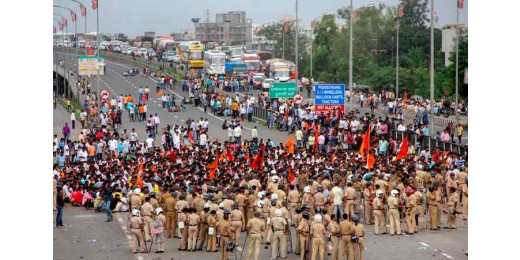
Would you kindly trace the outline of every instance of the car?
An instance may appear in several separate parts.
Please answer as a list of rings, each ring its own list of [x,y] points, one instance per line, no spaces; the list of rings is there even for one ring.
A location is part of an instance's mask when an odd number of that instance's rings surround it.
[[[145,56],[147,54],[148,50],[147,48],[140,48],[139,51],[139,55],[137,56]]]
[[[273,86],[275,82],[275,80],[274,79],[266,78],[265,78],[262,83],[262,88],[263,90],[267,90]]]
[[[135,47],[130,47],[126,49],[126,53],[127,55],[131,55],[133,52],[137,51],[137,48]]]
[[[135,69],[128,69],[130,70],[125,70],[123,74],[125,76],[134,76],[138,74],[139,72]]]
[[[154,50],[150,48],[150,49],[147,50],[147,52],[148,56],[155,57],[157,55],[155,51]]]
[[[176,54],[173,58],[173,62],[178,63],[180,63],[180,57],[177,55]]]
[[[253,77],[253,87],[256,88],[261,88],[262,86],[262,82],[264,81],[265,77],[265,75],[261,74],[254,74]]]
[[[174,52],[164,52],[162,56],[162,59],[167,62],[171,62],[174,61],[174,57],[176,56]]]

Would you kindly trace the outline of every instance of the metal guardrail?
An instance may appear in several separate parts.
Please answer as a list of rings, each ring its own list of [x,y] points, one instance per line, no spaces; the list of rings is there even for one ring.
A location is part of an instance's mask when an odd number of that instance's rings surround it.
[[[253,107],[253,116],[266,121],[268,120],[268,110],[260,107],[254,106]]]
[[[413,132],[406,132],[394,130],[389,130],[389,135],[390,137],[398,140],[402,140],[406,134],[410,143],[415,144],[419,144],[421,148],[427,146],[430,148],[430,152],[434,148],[444,151],[449,151],[459,155],[468,153],[468,145],[459,145],[455,143],[450,142],[446,142],[439,140],[426,136],[420,136]]]

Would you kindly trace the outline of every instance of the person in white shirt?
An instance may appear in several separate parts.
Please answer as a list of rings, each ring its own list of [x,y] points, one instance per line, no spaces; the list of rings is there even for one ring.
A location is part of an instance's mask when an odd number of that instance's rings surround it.
[[[404,124],[403,123],[402,121],[398,126],[397,129],[398,131],[402,132],[406,130],[406,128]]]
[[[333,214],[335,214],[338,216],[342,216],[344,211],[343,205],[343,201],[344,193],[342,189],[337,184],[332,188],[331,193],[332,193],[334,198],[333,201],[334,208],[333,209]]]
[[[241,131],[241,127],[239,126],[238,126],[233,129],[233,134],[235,138],[236,143],[239,145],[241,144],[241,135],[242,135]]]
[[[200,135],[199,139],[200,143],[199,143],[201,148],[206,148],[207,142],[207,136],[204,132]]]
[[[234,133],[233,126],[231,125],[229,126],[228,127],[228,132],[229,142],[232,142],[233,141],[232,137],[233,139]]]
[[[154,140],[151,135],[146,139],[146,141],[147,149],[150,150],[154,145]]]
[[[353,119],[355,120],[351,121],[350,125],[351,127],[351,131],[355,133],[356,131],[357,133],[360,123],[357,119]]]
[[[128,201],[126,197],[122,197],[118,203],[116,205],[115,210],[114,208],[113,212],[124,212],[128,211]]]
[[[254,126],[254,129],[252,131],[251,136],[252,134],[252,139],[255,144],[258,144],[258,137],[257,126]]]
[[[203,127],[204,129],[208,129],[209,125],[208,119],[206,118],[203,123]]]
[[[155,131],[157,134],[158,130],[160,123],[160,119],[157,113],[156,112],[154,117],[155,123]]]

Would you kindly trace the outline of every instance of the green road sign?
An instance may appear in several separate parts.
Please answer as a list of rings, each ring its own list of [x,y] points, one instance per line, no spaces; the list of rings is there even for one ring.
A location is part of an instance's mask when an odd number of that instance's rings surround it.
[[[269,98],[293,98],[295,94],[297,94],[296,88],[296,84],[293,82],[289,82],[287,83],[274,83],[273,88],[272,86],[269,90]]]

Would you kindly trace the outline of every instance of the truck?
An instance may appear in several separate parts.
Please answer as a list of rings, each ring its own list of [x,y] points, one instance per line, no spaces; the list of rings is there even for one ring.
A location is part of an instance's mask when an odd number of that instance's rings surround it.
[[[227,77],[236,76],[247,76],[246,64],[244,62],[240,61],[233,61],[229,62],[226,62],[225,65],[225,72]]]
[[[260,61],[260,57],[256,54],[243,54],[242,57],[242,61],[246,64],[246,68],[248,72],[248,73],[253,74],[261,71]]]
[[[225,73],[225,63],[226,56],[224,52],[217,50],[209,50],[204,52],[204,66],[206,74],[211,75],[215,74],[220,75],[224,75]]]
[[[172,39],[161,39],[158,44],[157,49],[157,51],[161,53],[166,52],[171,52],[175,51],[175,41]]]
[[[270,78],[280,82],[287,82],[290,78],[290,69],[286,62],[284,60],[280,59],[272,59],[267,61],[267,76]]]
[[[246,50],[246,47],[242,45],[238,45],[236,46],[230,46],[229,48],[228,61],[241,61],[242,57]]]

